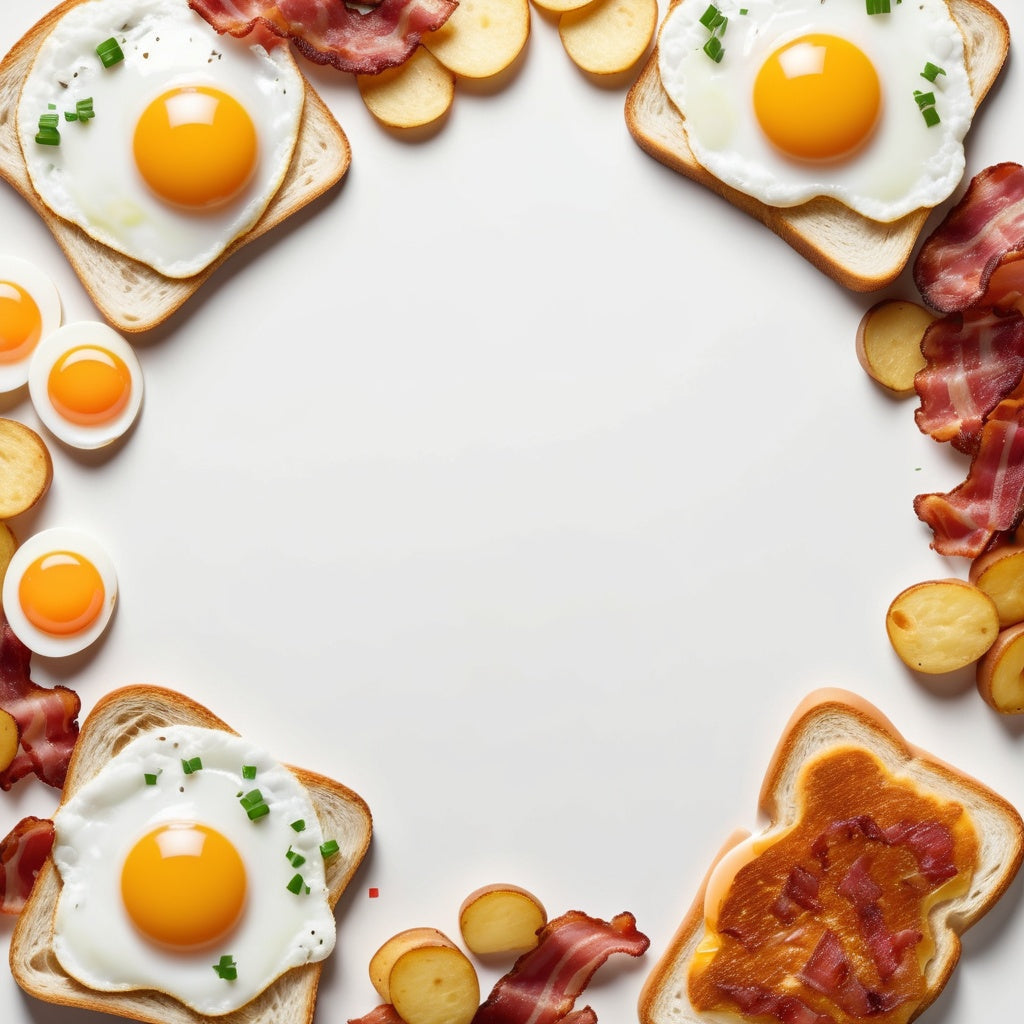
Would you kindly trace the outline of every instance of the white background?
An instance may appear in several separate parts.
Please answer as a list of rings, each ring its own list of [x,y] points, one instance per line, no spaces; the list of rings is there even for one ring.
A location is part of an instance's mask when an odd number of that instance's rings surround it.
[[[72,660],[32,659],[36,681],[73,685],[87,710],[111,688],[145,681],[182,690],[286,760],[339,778],[369,801],[377,826],[370,854],[339,905],[339,950],[325,971],[316,1020],[338,1024],[377,1005],[366,971],[371,953],[397,929],[429,924],[457,938],[457,908],[470,889],[500,879],[531,888],[553,916],[574,907],[605,918],[628,908],[653,943],[646,958],[603,968],[584,997],[607,1024],[633,1021],[641,982],[672,934],[718,845],[736,827],[754,827],[759,779],[784,723],[803,695],[822,684],[849,687],[878,705],[908,737],[1024,805],[1023,723],[998,716],[979,699],[971,671],[931,681],[911,675],[892,654],[883,629],[887,602],[906,585],[934,576],[966,576],[966,562],[939,559],[911,508],[914,494],[958,484],[967,465],[916,431],[913,401],[890,400],[859,369],[853,341],[860,316],[877,297],[844,292],[758,224],[642,153],[625,129],[625,81],[595,82],[569,62],[552,18],[534,11],[529,45],[512,70],[493,83],[460,83],[452,113],[439,129],[411,137],[386,132],[366,113],[351,77],[303,65],[351,139],[354,163],[340,189],[231,260],[169,323],[136,339],[148,391],[137,429],[115,449],[84,456],[52,440],[54,483],[41,507],[12,524],[19,537],[55,524],[88,529],[107,546],[119,569],[121,601],[104,641]],[[962,966],[925,1020],[1003,1019],[1017,1009],[1024,919],[1019,878],[996,910],[966,936]],[[0,251],[32,259],[58,282],[67,321],[97,315],[47,230],[12,188],[0,191]],[[1024,159],[1019,123],[1024,71],[1013,56],[968,137],[968,176],[995,161]],[[3,972],[0,995],[4,1024],[98,1024],[104,1017],[34,1003]],[[58,794],[31,778],[0,798],[0,831],[26,813],[51,814]],[[4,0],[0,36],[3,52],[52,5],[45,0]],[[39,425],[25,393],[0,398],[0,413]],[[1024,39],[1024,10],[1003,0],[1012,33]],[[884,294],[917,297],[908,274]],[[484,992],[500,972],[481,969]]]

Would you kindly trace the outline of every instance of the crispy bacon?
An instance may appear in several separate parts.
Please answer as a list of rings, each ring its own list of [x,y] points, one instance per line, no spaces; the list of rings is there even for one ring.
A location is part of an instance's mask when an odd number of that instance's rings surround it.
[[[719,990],[734,1002],[744,1014],[757,1017],[764,1016],[774,1017],[782,1024],[835,1024],[834,1018],[830,1015],[818,1012],[795,996],[779,994],[764,986],[755,985],[720,985]]]
[[[14,634],[0,608],[0,705],[14,717],[20,729],[20,750],[6,770],[0,774],[0,788],[7,791],[16,781],[33,772],[44,782],[57,788],[63,786],[71,753],[78,736],[77,718],[80,708],[80,699],[76,693],[64,686],[45,688],[33,682],[29,675],[30,652]]]
[[[1024,399],[1010,398],[1000,403],[985,420],[978,449],[973,458],[966,479],[950,492],[921,494],[914,499],[914,511],[933,531],[932,548],[941,554],[974,558],[981,554],[999,533],[1013,529],[1020,520],[1024,506]]]
[[[474,1017],[473,1024],[554,1024],[565,1019],[572,1011],[574,1003],[598,968],[614,953],[625,953],[635,957],[642,955],[649,947],[649,939],[638,931],[632,913],[621,913],[608,922],[590,917],[579,911],[571,911],[547,924],[540,932],[538,946],[518,958],[511,971],[499,980]]]
[[[772,912],[784,923],[792,923],[798,915],[801,909],[816,913],[821,911],[822,905],[818,897],[820,880],[815,874],[798,864],[790,872],[779,896],[771,908]]]
[[[853,965],[838,936],[830,930],[826,930],[806,963],[797,976],[807,985],[829,998],[849,1016],[863,1018],[889,1011],[904,1000],[898,995],[893,993],[886,994],[870,989],[857,978]]]
[[[0,913],[19,914],[29,895],[36,876],[51,851],[54,839],[54,827],[52,821],[31,816],[22,819],[0,843]]]
[[[348,1020],[347,1024],[404,1024],[404,1022],[390,1003],[385,1003],[378,1006],[362,1017]]]
[[[290,39],[305,57],[317,64],[329,64],[340,70],[357,74],[373,74],[401,64],[412,55],[424,33],[440,28],[455,10],[457,0],[384,0],[364,13],[349,7],[341,0],[189,0],[190,6],[218,32],[240,37],[262,30]]]
[[[1008,254],[1024,250],[1024,166],[1007,162],[988,167],[974,176],[964,195],[923,245],[915,262],[913,273],[915,282],[926,302],[934,308],[943,312],[959,311],[978,304],[987,291],[992,274]]]
[[[925,333],[920,347],[927,364],[916,376],[914,384],[921,401],[915,417],[918,427],[939,442],[950,441],[955,448],[967,454],[977,451],[985,417],[1017,388],[1024,376],[1024,315],[1015,310],[1004,313],[980,308],[949,315],[932,323]]]

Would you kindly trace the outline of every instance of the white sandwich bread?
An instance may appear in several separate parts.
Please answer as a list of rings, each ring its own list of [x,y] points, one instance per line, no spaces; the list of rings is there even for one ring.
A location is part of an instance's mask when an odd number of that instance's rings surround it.
[[[938,996],[960,958],[962,933],[990,910],[1015,877],[1024,855],[1024,822],[1011,804],[972,778],[911,745],[874,706],[845,690],[825,689],[810,694],[791,717],[765,775],[758,807],[770,824],[757,834],[735,833],[718,854],[686,916],[645,983],[638,1006],[641,1024],[699,1024],[703,1021],[784,1020],[849,1024],[862,1018],[902,1024],[917,1017]]]

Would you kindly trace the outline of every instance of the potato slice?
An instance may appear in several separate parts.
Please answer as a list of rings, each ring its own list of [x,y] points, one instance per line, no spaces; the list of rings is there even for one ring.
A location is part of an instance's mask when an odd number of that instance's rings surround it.
[[[532,0],[535,6],[545,11],[558,14],[583,7],[593,2],[593,0]]]
[[[920,582],[902,591],[891,603],[886,616],[886,628],[892,647],[907,666],[921,673],[938,674],[954,671],[978,660],[994,643],[999,631],[997,609],[991,598],[970,582],[956,578]]]
[[[996,710],[1004,714],[1024,714],[1024,623],[1019,623],[1000,632],[994,644],[979,661],[976,670],[977,687],[983,699]]]
[[[535,947],[538,941],[538,931],[546,924],[547,914],[539,900],[528,891],[515,885],[497,883],[481,887],[466,897],[459,910],[459,924],[464,943],[471,952],[478,955],[526,951]]]
[[[564,48],[572,60],[583,70],[596,75],[610,75],[624,72],[633,66],[646,52],[654,35],[658,14],[657,0],[596,0],[584,7],[563,13],[559,20],[559,32]]]
[[[405,930],[389,938],[377,951],[370,960],[369,969],[371,983],[384,1002],[390,1002],[389,981],[390,974],[396,960],[407,951],[423,946],[445,946],[455,948],[450,939],[437,929],[422,927]]]
[[[1024,620],[1024,544],[1018,542],[998,547],[979,556],[971,563],[968,579],[992,598],[997,608],[1000,626],[1004,628]]]
[[[418,47],[410,59],[398,67],[386,70],[378,74],[357,76],[358,87],[365,105],[377,120],[390,127],[405,129],[427,125],[441,118],[450,108],[454,99],[455,85],[454,75],[423,47]]]
[[[6,771],[16,756],[20,740],[20,732],[17,722],[11,714],[4,709],[0,707],[0,772]]]
[[[0,418],[0,519],[7,519],[23,513],[32,507],[44,496],[52,480],[52,460],[46,444],[34,430],[15,420]]]
[[[2,585],[7,568],[17,546],[17,542],[15,537],[5,523],[0,522],[0,585]]]
[[[529,0],[460,0],[459,6],[442,27],[423,36],[422,43],[444,66],[457,75],[474,79],[489,78],[511,65],[526,43],[530,27]]]
[[[920,305],[905,300],[883,300],[866,311],[857,329],[856,350],[858,359],[865,372],[880,385],[896,395],[903,396],[914,393],[914,375],[927,364],[921,350],[921,342],[925,331],[935,318],[930,312]]]

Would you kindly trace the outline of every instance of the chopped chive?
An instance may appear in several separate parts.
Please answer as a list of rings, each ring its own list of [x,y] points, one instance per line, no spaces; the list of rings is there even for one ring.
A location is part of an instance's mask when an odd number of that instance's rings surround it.
[[[868,15],[885,14],[891,13],[891,9],[890,0],[866,0],[866,9]]]
[[[932,128],[940,122],[940,117],[934,106],[923,108],[921,112],[927,126]]]
[[[265,801],[259,789],[255,789],[240,797],[240,803],[245,810],[249,819],[255,821],[269,814],[270,810],[269,806]]]
[[[334,855],[339,852],[340,848],[338,843],[335,839],[330,839],[321,844],[319,848],[322,856],[325,859]]]
[[[264,802],[264,799],[259,789],[255,789],[239,798],[243,807],[248,808]]]
[[[79,119],[79,115],[74,111],[64,111],[64,117],[66,121],[71,122],[77,121]]]
[[[271,809],[267,803],[262,803],[246,809],[247,816],[253,821],[257,820],[269,814]]]
[[[930,82],[935,82],[938,76],[947,74],[942,67],[936,65],[931,62],[926,62],[925,69],[921,72],[921,76]]]
[[[81,99],[76,102],[76,114],[79,120],[86,120],[91,119],[95,116],[93,106],[93,99],[90,97]]]
[[[721,13],[718,7],[711,3],[704,12],[698,21],[707,28],[711,29],[715,23],[717,18],[721,18]]]
[[[286,888],[291,892],[295,894],[299,894],[304,892],[308,894],[310,890],[302,878],[301,874],[295,874],[287,884]]]
[[[237,979],[237,965],[233,958],[229,955],[222,955],[217,964],[212,965],[214,970],[221,979],[232,981]]]
[[[257,773],[257,769],[255,765],[242,765],[242,777],[247,780],[255,779]]]
[[[157,784],[158,774],[160,773],[145,773],[144,776],[145,784],[148,786],[152,786]]]
[[[303,832],[306,826],[305,822],[302,818],[292,822],[290,827],[297,832]]]
[[[924,91],[916,90],[914,92],[915,99],[919,107],[923,108],[930,106],[934,106],[936,101],[934,93],[930,92],[925,93]]]
[[[96,52],[102,63],[104,68],[110,68],[124,59],[123,51],[115,38],[111,37],[100,43],[96,48]]]
[[[703,46],[703,50],[707,56],[711,58],[716,63],[720,63],[724,55],[724,48],[719,38],[715,36],[711,36]]]
[[[300,853],[295,851],[290,845],[285,855],[293,867],[299,868],[305,862],[306,858]]]
[[[739,10],[739,14],[744,16],[748,14],[749,13],[748,8],[740,8]]]
[[[38,131],[35,137],[36,143],[41,145],[58,146],[60,142],[60,135],[58,129],[59,118],[56,113],[49,111],[40,115],[38,123]]]
[[[184,774],[189,775],[202,769],[202,762],[201,757],[197,756],[189,759],[182,759],[181,763]]]

